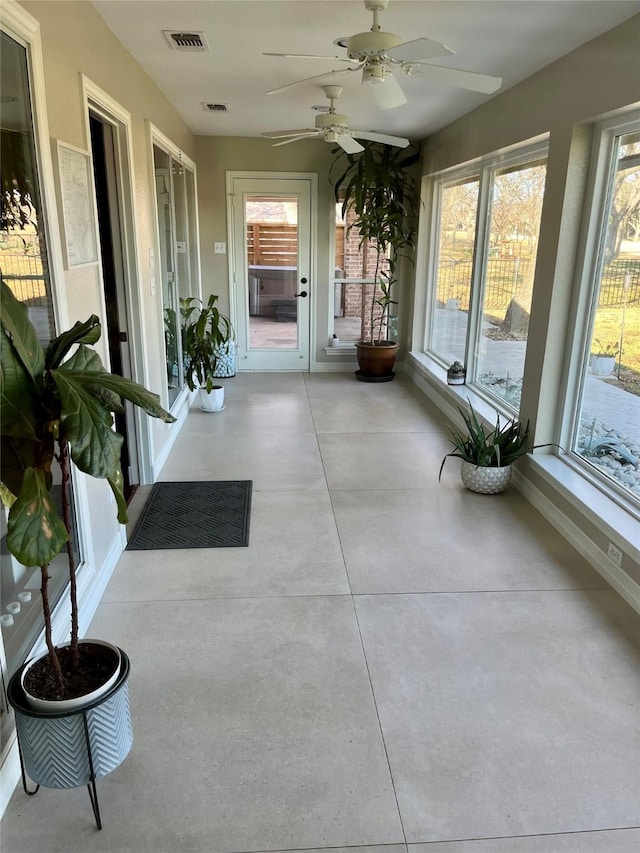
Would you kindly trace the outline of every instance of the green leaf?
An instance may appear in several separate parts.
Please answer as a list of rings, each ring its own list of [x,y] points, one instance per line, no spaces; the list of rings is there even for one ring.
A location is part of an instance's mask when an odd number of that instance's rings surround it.
[[[36,422],[38,415],[38,397],[34,383],[18,357],[7,335],[3,333],[0,339],[0,423],[2,435],[9,435],[35,439]]]
[[[77,378],[82,374],[72,375],[61,368],[50,373],[59,391],[62,403],[61,420],[61,435],[70,443],[72,460],[80,470],[94,477],[101,478],[117,477],[120,461],[120,454],[123,437],[111,429],[113,421],[111,414],[98,399],[82,387]]]
[[[1,473],[0,480],[14,495],[18,495],[22,487],[25,471],[28,467],[35,467],[36,452],[39,447],[38,443],[29,439],[20,439],[2,434],[0,442],[1,464]]]
[[[76,344],[95,344],[101,337],[101,327],[99,319],[96,315],[91,315],[87,321],[83,322],[77,321],[71,329],[61,334],[50,343],[45,354],[45,364],[47,369],[55,369],[59,367],[70,350]]]
[[[29,375],[34,382],[41,377],[44,369],[44,354],[37,337],[36,332],[28,317],[28,311],[25,305],[16,299],[6,282],[2,280],[1,284],[0,307],[0,324],[5,333],[10,337],[12,346],[18,358]]]
[[[82,372],[73,374],[73,381],[95,394],[99,394],[104,389],[112,392],[139,407],[153,417],[157,417],[167,423],[173,423],[176,419],[162,407],[159,395],[148,390],[143,386],[129,379],[109,373]],[[58,375],[65,372],[65,364],[55,373]]]
[[[46,565],[60,552],[68,539],[68,533],[62,521],[59,517],[46,485],[44,473],[29,467],[25,473],[23,485],[17,499],[11,508],[8,519],[7,545],[11,553],[26,567]]]

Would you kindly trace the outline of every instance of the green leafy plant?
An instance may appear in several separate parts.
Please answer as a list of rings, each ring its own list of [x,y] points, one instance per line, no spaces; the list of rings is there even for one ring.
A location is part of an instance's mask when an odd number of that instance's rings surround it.
[[[621,352],[619,341],[608,342],[604,342],[599,339],[595,339],[593,343],[594,347],[592,354],[598,357],[603,357],[616,358]]]
[[[113,412],[124,412],[123,399],[168,423],[176,420],[160,406],[160,398],[137,383],[106,371],[93,346],[101,337],[101,323],[95,314],[59,335],[43,350],[24,305],[16,299],[4,280],[1,284],[0,353],[1,498],[9,507],[6,543],[11,554],[26,567],[40,567],[45,637],[54,678],[60,698],[65,697],[65,682],[52,636],[51,615],[48,594],[48,565],[66,545],[69,565],[71,617],[71,658],[74,666],[78,663],[78,614],[68,489],[71,462],[82,472],[108,481],[116,500],[118,521],[127,522],[120,457],[123,437],[113,429]],[[51,495],[53,481],[52,468],[57,460],[62,475],[62,518],[58,513]]]
[[[390,309],[398,303],[392,296],[397,282],[397,270],[400,257],[414,246],[418,204],[417,185],[411,170],[420,153],[365,141],[364,150],[354,155],[340,151],[332,167],[346,163],[346,167],[333,183],[336,201],[342,201],[342,215],[346,218],[348,211],[353,211],[355,218],[348,230],[355,229],[361,234],[361,244],[370,243],[376,254],[374,277],[379,284],[369,306],[369,325],[363,342],[383,345],[391,324]]]
[[[498,414],[495,427],[485,427],[469,401],[469,412],[458,409],[466,425],[466,432],[450,426],[451,441],[455,449],[443,457],[439,473],[439,481],[447,458],[456,457],[474,465],[484,467],[503,467],[511,464],[531,450],[541,447],[558,445],[548,444],[528,447],[529,424],[524,425],[516,419],[507,419],[503,424]]]
[[[227,344],[233,339],[234,331],[230,319],[220,313],[216,305],[219,296],[212,294],[206,304],[194,297],[185,298],[180,300],[183,351],[185,360],[185,373],[188,386],[193,391],[203,386],[209,394],[216,383],[214,374],[217,363],[217,354],[219,347]]]

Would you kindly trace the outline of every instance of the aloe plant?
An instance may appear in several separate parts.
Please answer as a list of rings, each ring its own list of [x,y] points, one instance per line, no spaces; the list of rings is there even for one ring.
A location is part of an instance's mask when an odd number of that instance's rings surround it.
[[[450,439],[455,449],[443,457],[439,473],[439,482],[447,458],[455,457],[479,467],[503,467],[511,464],[531,450],[551,446],[559,447],[552,443],[528,447],[529,423],[524,425],[515,418],[507,419],[503,424],[498,414],[495,427],[489,428],[482,422],[469,401],[469,412],[458,409],[466,425],[466,433],[449,425]]]
[[[113,412],[124,412],[123,398],[169,424],[175,420],[160,404],[160,398],[137,383],[107,371],[92,346],[101,338],[101,323],[95,314],[53,339],[45,349],[41,346],[25,305],[16,299],[5,281],[1,285],[0,388],[1,482],[0,498],[10,507],[6,542],[10,553],[26,567],[40,567],[42,604],[45,624],[45,637],[55,681],[61,697],[65,694],[64,680],[52,638],[51,615],[48,594],[48,565],[66,546],[69,564],[71,619],[71,658],[78,665],[78,616],[74,561],[71,544],[71,523],[67,492],[71,462],[81,471],[93,477],[106,479],[115,495],[119,523],[127,521],[120,456],[123,437],[113,429]],[[58,513],[51,496],[53,462],[58,461],[62,477],[62,518]]]

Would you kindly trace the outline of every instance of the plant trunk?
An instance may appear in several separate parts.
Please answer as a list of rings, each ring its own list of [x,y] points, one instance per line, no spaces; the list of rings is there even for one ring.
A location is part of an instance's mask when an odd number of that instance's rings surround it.
[[[72,534],[68,490],[70,480],[69,451],[68,443],[63,438],[59,441],[60,453],[59,461],[62,474],[62,518],[68,534],[66,546],[67,554],[70,585],[71,620],[71,634],[70,649],[72,668],[76,668],[79,663],[78,637],[79,629],[75,560],[73,550]]]
[[[52,635],[51,614],[48,595],[48,563],[40,567],[41,571],[41,592],[43,611],[45,626],[45,639],[56,684],[60,692],[60,696],[64,694],[64,681],[56,648],[53,643]]]

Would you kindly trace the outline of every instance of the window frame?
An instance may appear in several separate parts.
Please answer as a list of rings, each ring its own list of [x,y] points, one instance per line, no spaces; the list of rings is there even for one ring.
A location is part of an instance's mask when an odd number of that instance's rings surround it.
[[[559,443],[566,449],[565,461],[575,471],[625,510],[638,518],[640,506],[638,500],[614,481],[603,474],[573,449],[579,422],[586,377],[586,363],[589,359],[603,264],[602,256],[606,226],[617,165],[618,138],[640,129],[640,109],[637,108],[602,121],[594,127],[589,169],[582,215],[573,290],[574,298],[571,306],[567,337],[566,368],[562,399],[558,406]]]
[[[427,176],[430,205],[424,207],[429,211],[425,237],[425,245],[422,254],[426,254],[425,274],[426,278],[424,313],[424,324],[421,345],[422,353],[445,370],[449,366],[445,358],[430,347],[435,317],[435,302],[439,256],[439,246],[442,191],[444,187],[457,183],[467,182],[477,177],[479,181],[469,307],[464,362],[467,372],[466,384],[480,398],[496,410],[509,416],[517,415],[518,411],[501,398],[490,393],[485,386],[476,380],[477,358],[472,354],[476,353],[481,336],[482,308],[484,302],[493,188],[496,173],[504,169],[527,165],[541,159],[548,160],[550,138],[546,135],[504,151],[496,152]]]

